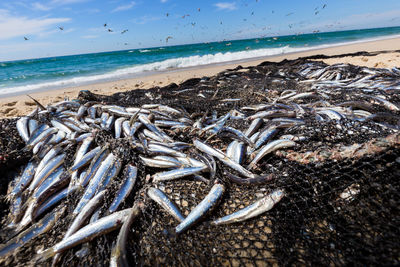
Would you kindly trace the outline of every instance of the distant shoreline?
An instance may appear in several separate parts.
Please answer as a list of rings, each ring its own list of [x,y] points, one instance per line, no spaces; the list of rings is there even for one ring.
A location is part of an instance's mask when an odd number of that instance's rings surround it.
[[[99,83],[95,83],[82,86],[69,87],[60,89],[46,90],[27,92],[12,96],[8,95],[0,96],[0,117],[11,117],[20,116],[28,113],[36,107],[32,102],[25,94],[28,93],[45,105],[62,100],[66,97],[76,98],[80,90],[89,90],[95,93],[109,95],[120,92],[137,89],[145,89],[157,86],[165,86],[171,83],[180,83],[191,78],[200,78],[204,76],[212,76],[226,69],[234,68],[241,64],[244,67],[257,65],[265,61],[279,62],[285,59],[294,59],[316,55],[325,55],[330,56],[363,51],[370,52],[400,50],[400,37],[381,40],[362,42],[345,45],[334,46],[321,49],[315,49],[299,52],[291,53],[275,56],[271,56],[247,60],[206,65],[170,70],[138,77],[114,81],[110,81]],[[400,67],[400,53],[388,53],[367,57],[360,56],[354,57],[331,58],[325,60],[328,64],[345,63],[370,67],[377,67],[382,68],[395,66]]]

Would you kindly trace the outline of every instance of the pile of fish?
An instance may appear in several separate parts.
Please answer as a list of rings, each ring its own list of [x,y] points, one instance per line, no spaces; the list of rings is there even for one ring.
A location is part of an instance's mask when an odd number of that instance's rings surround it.
[[[376,70],[364,69],[365,77],[347,77],[341,70],[343,66],[337,65],[322,68],[317,64],[308,63],[302,67],[298,74],[304,84],[313,84],[308,91],[285,90],[273,100],[261,104],[242,106],[223,114],[213,111],[190,115],[185,109],[159,104],[146,104],[135,107],[125,107],[94,102],[64,101],[45,107],[38,103],[35,111],[17,121],[17,130],[26,144],[25,150],[34,153],[32,158],[10,184],[7,196],[10,204],[7,227],[12,234],[8,242],[0,246],[0,259],[5,258],[34,238],[50,230],[60,218],[71,215],[72,221],[60,242],[39,252],[33,260],[40,262],[53,257],[53,265],[58,263],[64,251],[120,228],[118,237],[110,254],[110,266],[128,266],[125,247],[129,230],[134,220],[140,215],[144,202],[136,200],[131,208],[121,210],[122,205],[137,185],[138,178],[144,182],[145,201],[153,201],[178,221],[171,235],[181,235],[219,204],[229,182],[245,185],[267,184],[278,177],[259,168],[259,163],[269,157],[273,157],[276,151],[300,149],[307,144],[309,137],[299,134],[288,133],[291,129],[303,127],[309,121],[334,122],[339,126],[355,122],[372,124],[392,132],[399,131],[399,105],[388,100],[385,94],[399,91],[399,83],[393,85],[393,76],[400,78],[400,71],[395,68],[391,70]],[[209,191],[185,217],[167,194],[161,190],[164,183],[172,183],[178,179],[195,179],[209,185]],[[252,204],[235,212],[211,221],[211,225],[218,225],[242,222],[255,217],[270,210],[286,196],[285,190],[280,188],[271,190]],[[126,164],[108,142],[96,143],[96,137],[102,132],[112,134],[114,140],[125,139],[140,161]],[[334,104],[330,103],[332,92],[354,88],[365,88],[365,95],[357,95],[347,101]],[[119,176],[124,179],[105,213],[101,211],[111,182]],[[63,204],[71,195],[79,197],[76,206],[68,210]],[[76,152],[72,159],[68,158],[66,151],[76,146]],[[145,166],[148,172],[141,176],[138,171],[138,164]],[[225,98],[220,103],[238,102],[235,98]],[[216,174],[221,170],[224,180]]]

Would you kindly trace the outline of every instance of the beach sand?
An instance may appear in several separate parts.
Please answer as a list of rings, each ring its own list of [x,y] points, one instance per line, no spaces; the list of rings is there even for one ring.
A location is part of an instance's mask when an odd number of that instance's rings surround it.
[[[367,42],[333,47],[288,54],[232,63],[196,67],[159,73],[147,76],[123,80],[94,84],[82,86],[31,93],[30,95],[44,105],[60,101],[67,97],[71,99],[76,98],[80,90],[89,90],[98,94],[110,95],[119,92],[137,89],[145,89],[157,86],[161,87],[173,83],[178,84],[190,78],[198,78],[206,76],[212,76],[226,69],[234,68],[239,65],[245,67],[257,65],[265,61],[279,62],[285,59],[296,59],[300,57],[305,57],[317,55],[322,55],[331,56],[358,52],[363,51],[370,52],[400,50],[400,38],[393,38],[384,40]],[[382,68],[400,67],[400,52],[390,52],[388,53],[379,53],[375,55],[365,56],[344,56],[325,59],[314,59],[321,60],[328,64],[345,63],[369,67]],[[26,95],[21,95],[17,96],[0,98],[0,118],[22,116],[32,111],[36,106],[32,100]]]

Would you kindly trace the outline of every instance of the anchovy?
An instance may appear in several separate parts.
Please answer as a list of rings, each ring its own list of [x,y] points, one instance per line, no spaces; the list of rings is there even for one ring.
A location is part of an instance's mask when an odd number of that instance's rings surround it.
[[[122,166],[122,164],[121,160],[117,159],[116,159],[113,165],[108,172],[106,177],[99,185],[97,189],[95,194],[104,190],[107,186],[119,173]]]
[[[115,121],[114,125],[115,133],[115,138],[117,139],[121,137],[122,129],[122,124],[126,119],[122,117],[120,118],[119,118]]]
[[[103,191],[99,193],[87,203],[87,204],[75,218],[69,227],[63,238],[64,241],[66,239],[73,234],[78,230],[79,230],[84,223],[103,202],[105,191]],[[52,264],[53,267],[59,260],[61,256],[61,253],[57,253],[54,257]]]
[[[38,128],[39,125],[37,121],[33,119],[30,119],[28,123],[29,135],[32,135],[34,131]]]
[[[254,119],[251,123],[249,127],[244,134],[248,137],[252,136],[261,126],[263,124],[263,120],[260,118],[256,118],[258,119]]]
[[[64,171],[65,171],[63,166],[60,166],[52,172],[42,183],[42,184],[37,187],[34,191],[32,195],[32,198],[36,199],[38,198],[52,186],[60,180]]]
[[[38,222],[30,227],[30,228],[21,233],[0,247],[0,258],[3,258],[9,255],[13,252],[18,248],[22,246],[28,242],[32,239],[52,229],[54,225],[58,220],[63,213],[64,213],[65,207],[64,207],[59,210],[54,211],[46,216]]]
[[[296,144],[295,142],[288,140],[283,139],[279,139],[271,142],[267,144],[261,149],[260,150],[250,164],[249,163],[248,169],[251,169],[255,167],[259,160],[263,158],[266,155],[281,148],[285,148],[295,146]]]
[[[54,195],[50,198],[34,211],[32,217],[34,218],[33,219],[38,217],[46,211],[61,201],[69,195],[74,192],[79,188],[77,187],[67,187]]]
[[[254,143],[244,134],[240,131],[231,127],[222,127],[219,132],[219,134],[227,132],[228,133],[234,138],[239,140],[247,144],[252,147],[254,146]]]
[[[177,160],[172,160],[174,161],[169,160],[165,160],[153,158],[147,158],[140,156],[139,156],[145,166],[153,167],[158,168],[178,168],[182,166],[182,163]]]
[[[14,187],[12,191],[9,195],[10,196],[9,199],[11,199],[16,196],[19,196],[26,187],[29,186],[29,185],[32,180],[34,176],[36,171],[37,165],[34,161],[30,161],[26,166],[21,176],[21,177],[17,183]]]
[[[247,170],[237,163],[227,157],[224,153],[213,148],[203,143],[198,140],[194,140],[194,144],[196,148],[203,152],[213,156],[219,159],[220,160],[228,166],[234,169],[243,175],[250,178],[254,178],[255,176],[254,174]]]
[[[40,172],[50,161],[51,160],[63,149],[62,146],[58,145],[59,146],[54,146],[43,158],[40,162],[36,170],[36,172]]]
[[[52,247],[48,249],[37,255],[36,259],[38,262],[42,262],[52,257],[56,254],[78,245],[92,240],[98,236],[106,234],[120,227],[125,221],[132,212],[132,207],[112,214],[108,216],[102,218],[97,221],[82,228],[70,236],[66,239],[61,241]]]
[[[63,131],[69,135],[72,133],[72,130],[65,125],[63,123],[56,120],[51,120],[51,123],[53,126],[54,127],[62,131]]]
[[[75,164],[82,159],[83,156],[88,152],[89,148],[92,143],[94,139],[94,138],[91,134],[89,137],[85,138],[77,151],[75,155],[74,164]]]
[[[212,223],[216,225],[227,224],[244,221],[257,216],[272,209],[285,195],[284,191],[280,189],[274,191],[270,194],[258,200],[252,204],[238,211],[231,214],[215,220]]]
[[[130,214],[123,224],[118,235],[117,241],[116,242],[112,249],[110,261],[110,267],[115,267],[119,266],[123,267],[127,267],[131,266],[128,263],[127,259],[126,244],[128,240],[129,231],[132,223],[133,223],[134,219],[139,216],[140,210],[140,204],[135,203],[131,210]]]
[[[39,185],[40,185],[42,181],[48,177],[53,171],[63,163],[66,155],[62,154],[55,157],[51,160],[44,166],[42,170],[36,173],[34,178],[28,189],[30,193],[31,192]]]
[[[267,142],[273,137],[277,134],[278,130],[276,127],[271,127],[261,133],[258,138],[256,142],[254,148],[249,152],[252,153]]]
[[[42,124],[29,136],[29,140],[25,143],[27,143],[27,145],[31,143],[41,135],[45,131],[50,128],[48,127],[50,126],[45,125],[47,124]]]
[[[115,157],[111,152],[104,161],[103,161],[91,180],[90,181],[81,199],[73,212],[74,215],[78,214],[87,203],[93,196],[95,194],[96,190],[100,184],[105,178],[109,170],[112,166],[115,161]]]
[[[79,182],[82,187],[85,187],[92,177],[96,172],[100,166],[100,165],[106,156],[107,156],[108,152],[107,146],[104,146],[97,154],[92,161],[86,173],[86,175],[80,177],[80,178]]]
[[[218,201],[221,197],[225,190],[225,189],[224,185],[220,184],[215,184],[211,189],[207,196],[192,210],[189,214],[175,229],[175,230],[177,234],[181,233],[191,226],[191,225],[197,221],[208,211],[214,206],[215,206]]]
[[[17,127],[18,132],[22,139],[26,142],[28,142],[30,136],[29,132],[28,125],[29,118],[27,117],[22,117],[17,121],[16,125],[16,129]]]
[[[74,164],[70,169],[71,173],[73,171],[75,171],[86,165],[101,151],[101,147],[99,146],[88,152],[83,156],[82,156],[80,160],[74,163]]]
[[[33,148],[36,144],[45,139],[52,134],[57,132],[58,130],[58,129],[53,127],[45,130],[35,138],[32,140],[31,138],[27,143],[27,148]]]
[[[174,204],[165,194],[164,192],[156,188],[152,187],[150,187],[147,192],[147,194],[151,199],[157,203],[162,207],[171,215],[177,220],[181,223],[185,218],[181,213],[179,209]]]
[[[263,175],[257,176],[253,178],[247,178],[245,179],[238,176],[232,174],[226,171],[224,173],[226,174],[229,179],[235,183],[243,185],[247,185],[262,184],[272,181],[275,177],[275,175],[271,174],[267,175]]]
[[[152,177],[154,182],[167,181],[176,179],[191,175],[196,174],[206,169],[207,169],[207,165],[202,167],[190,167],[182,168],[164,172],[154,174]]]

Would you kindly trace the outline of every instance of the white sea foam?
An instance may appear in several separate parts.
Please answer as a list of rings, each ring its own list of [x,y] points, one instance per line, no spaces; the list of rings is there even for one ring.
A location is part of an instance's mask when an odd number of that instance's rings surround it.
[[[29,91],[46,90],[56,88],[63,88],[93,83],[122,79],[137,76],[145,75],[149,73],[166,71],[176,69],[192,67],[213,64],[224,63],[251,59],[290,53],[337,46],[346,44],[350,44],[350,42],[344,43],[328,44],[311,47],[297,47],[293,48],[288,46],[276,48],[270,48],[221,53],[175,58],[157,62],[129,67],[97,75],[83,76],[60,80],[7,88],[2,88],[0,91],[0,96],[21,94]],[[367,41],[383,39],[384,38],[374,38],[376,39],[362,40],[351,42],[352,43],[358,43]],[[392,38],[397,36],[391,36]]]

